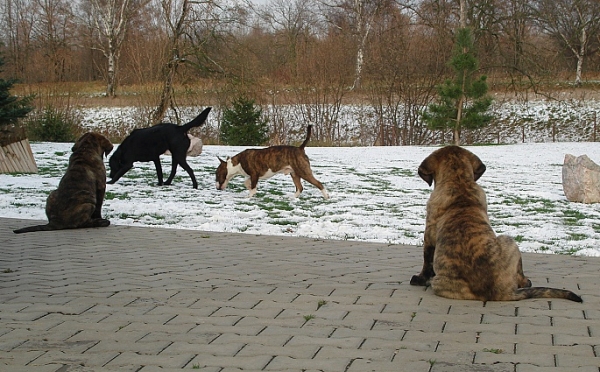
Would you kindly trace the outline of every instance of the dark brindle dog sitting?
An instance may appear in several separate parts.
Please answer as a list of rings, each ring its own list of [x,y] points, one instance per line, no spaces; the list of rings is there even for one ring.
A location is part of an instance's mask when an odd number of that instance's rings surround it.
[[[523,274],[521,254],[515,242],[511,237],[504,235],[496,236],[489,223],[486,198],[484,191],[476,182],[487,169],[476,155],[458,146],[448,146],[435,151],[422,162],[418,170],[419,175],[430,185],[435,182],[434,188],[427,205],[427,213],[424,237],[424,264],[421,273],[412,277],[410,284],[423,286],[430,283],[435,294],[444,297],[458,299],[488,301],[520,300],[530,298],[561,298],[582,302],[579,296],[568,290],[540,287],[531,287],[531,281]]]
[[[170,123],[163,123],[147,128],[133,130],[131,134],[125,138],[111,157],[109,161],[111,179],[108,183],[113,184],[133,167],[134,162],[154,162],[157,173],[159,187],[163,184],[163,176],[160,156],[168,150],[172,157],[172,170],[164,185],[170,185],[176,173],[178,164],[188,173],[195,189],[199,188],[193,171],[186,161],[187,153],[190,143],[187,133],[190,129],[203,125],[212,107],[208,107],[189,123],[181,126]]]
[[[108,155],[114,147],[108,139],[98,133],[85,133],[73,146],[67,170],[59,183],[58,188],[49,194],[46,204],[46,214],[49,221],[47,225],[40,225],[14,230],[15,233],[20,233],[92,227],[109,227],[110,221],[101,217],[101,210],[104,199],[106,186],[106,172],[103,157]]]

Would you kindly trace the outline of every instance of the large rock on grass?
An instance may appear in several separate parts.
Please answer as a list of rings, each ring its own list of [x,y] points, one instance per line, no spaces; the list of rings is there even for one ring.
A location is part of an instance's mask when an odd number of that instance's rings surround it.
[[[592,161],[587,155],[576,157],[574,155],[566,154],[562,170],[563,189],[566,197],[570,202],[593,203],[600,203],[600,166]]]
[[[187,135],[190,140],[190,145],[187,151],[187,156],[196,157],[194,156],[199,156],[202,152],[203,147],[203,143],[201,139],[192,135],[188,133]],[[165,153],[165,155],[172,155],[168,149]]]

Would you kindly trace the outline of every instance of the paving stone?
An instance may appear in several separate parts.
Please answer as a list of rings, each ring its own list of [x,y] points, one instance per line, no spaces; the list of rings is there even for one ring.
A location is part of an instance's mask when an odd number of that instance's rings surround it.
[[[505,372],[598,372],[600,365],[600,295],[596,294],[600,283],[600,258],[523,254],[525,271],[536,284],[572,289],[583,296],[584,303],[550,299],[503,302],[457,301],[434,296],[430,288],[410,286],[408,280],[422,268],[422,248],[359,242],[117,226],[105,228],[58,231],[15,235],[11,230],[33,222],[0,217],[0,263],[12,269],[12,273],[0,273],[0,372],[106,372],[127,371],[148,372],[193,369],[207,372],[262,371],[314,372],[318,371]]]
[[[593,366],[587,366],[579,367],[575,366],[565,367],[553,367],[539,366],[526,363],[520,363],[515,366],[515,371],[518,372],[597,372],[599,367]]]

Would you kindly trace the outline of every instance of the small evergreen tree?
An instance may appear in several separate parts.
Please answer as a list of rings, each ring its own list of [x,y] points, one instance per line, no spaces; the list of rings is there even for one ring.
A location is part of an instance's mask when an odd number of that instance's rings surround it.
[[[267,120],[261,119],[262,109],[255,107],[255,101],[242,96],[238,98],[228,107],[224,111],[220,131],[221,140],[225,144],[237,146],[246,145],[261,145],[267,142],[268,138],[268,131]]]
[[[438,86],[439,102],[429,105],[428,109],[423,115],[423,119],[430,129],[436,130],[452,128],[453,132],[453,144],[460,145],[461,128],[474,129],[481,128],[489,124],[493,117],[487,113],[493,99],[487,95],[488,87],[485,74],[476,79],[475,73],[478,68],[478,61],[474,54],[474,45],[471,30],[467,28],[459,28],[457,32],[456,41],[452,57],[449,63],[455,73],[454,78],[445,81],[442,85]]]
[[[34,96],[28,96],[23,98],[19,98],[10,94],[10,91],[17,80],[13,79],[4,79],[0,78],[0,144],[5,145],[24,139],[26,136],[20,134],[23,130],[14,130],[14,125],[18,124],[18,119],[25,117],[33,108],[31,104]],[[0,56],[0,72],[3,72],[2,67],[4,64],[4,60]],[[21,136],[24,138],[16,138]]]

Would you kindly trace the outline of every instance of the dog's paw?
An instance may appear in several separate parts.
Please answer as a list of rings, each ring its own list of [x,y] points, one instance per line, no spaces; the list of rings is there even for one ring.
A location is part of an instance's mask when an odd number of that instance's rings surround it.
[[[422,276],[418,275],[413,275],[413,276],[410,281],[410,285],[421,286],[427,286],[428,279]]]
[[[108,227],[110,225],[110,221],[108,219],[100,218],[96,220],[95,221],[96,226],[101,227]]]
[[[112,179],[106,182],[108,184],[113,184],[117,181],[116,180],[112,180]]]

